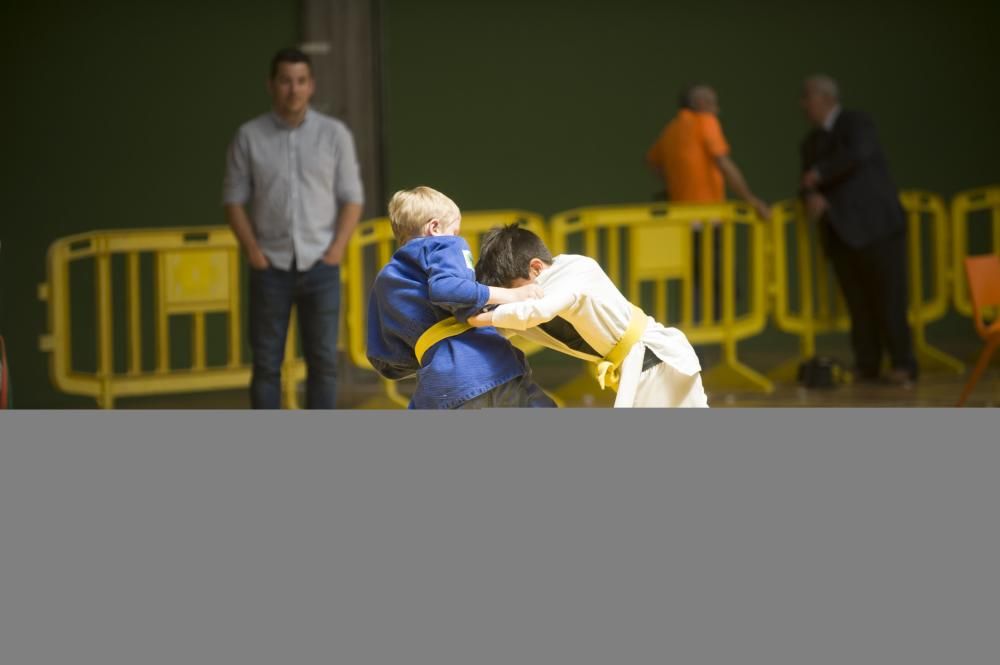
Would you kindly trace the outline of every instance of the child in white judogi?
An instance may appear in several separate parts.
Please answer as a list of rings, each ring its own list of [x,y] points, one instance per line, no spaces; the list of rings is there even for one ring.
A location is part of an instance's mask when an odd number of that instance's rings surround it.
[[[541,299],[505,304],[471,317],[468,322],[475,326],[495,326],[571,356],[597,363],[601,386],[618,388],[614,407],[708,407],[707,398],[702,385],[698,358],[686,337],[680,330],[663,326],[634,306],[624,297],[598,263],[587,256],[565,254],[553,257],[538,235],[516,225],[491,230],[483,239],[476,271],[478,281],[487,285],[514,287],[532,282],[542,287],[545,295]]]

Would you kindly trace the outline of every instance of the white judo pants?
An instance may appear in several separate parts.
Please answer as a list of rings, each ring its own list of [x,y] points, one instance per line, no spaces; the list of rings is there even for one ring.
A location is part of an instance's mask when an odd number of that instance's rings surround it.
[[[681,373],[666,363],[662,362],[641,373],[633,396],[630,401],[627,394],[619,393],[614,404],[615,408],[708,408],[708,399],[703,387],[700,371],[692,376]]]

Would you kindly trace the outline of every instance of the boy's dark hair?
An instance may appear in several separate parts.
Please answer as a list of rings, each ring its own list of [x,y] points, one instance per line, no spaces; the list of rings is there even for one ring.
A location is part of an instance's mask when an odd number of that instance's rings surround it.
[[[274,55],[271,62],[271,70],[270,75],[272,79],[276,76],[280,63],[305,63],[312,72],[312,65],[310,57],[300,50],[295,48],[283,48]]]
[[[536,234],[515,223],[505,227],[495,228],[485,234],[481,243],[480,256],[476,266],[476,278],[478,282],[490,286],[506,287],[518,278],[529,279],[529,262],[536,257],[548,265],[553,261],[550,251]]]

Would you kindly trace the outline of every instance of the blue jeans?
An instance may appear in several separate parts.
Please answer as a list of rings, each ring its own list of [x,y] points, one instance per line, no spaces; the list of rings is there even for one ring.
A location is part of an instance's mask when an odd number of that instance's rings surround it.
[[[306,409],[331,409],[335,407],[337,351],[340,301],[340,267],[328,265],[321,260],[308,269],[284,271],[271,266],[264,270],[250,270],[249,312],[250,342],[253,360],[250,391],[252,409],[281,408],[281,372],[292,304],[296,305],[303,353],[307,366]]]

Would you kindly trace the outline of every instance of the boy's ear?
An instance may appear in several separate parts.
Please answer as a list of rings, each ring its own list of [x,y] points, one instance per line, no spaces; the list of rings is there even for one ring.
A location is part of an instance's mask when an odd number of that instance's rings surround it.
[[[532,258],[529,262],[529,272],[533,271],[537,273],[542,271],[544,268],[544,263],[538,258]]]
[[[426,226],[426,231],[427,235],[434,236],[441,235],[441,233],[443,226],[440,219],[434,218],[428,222]]]

